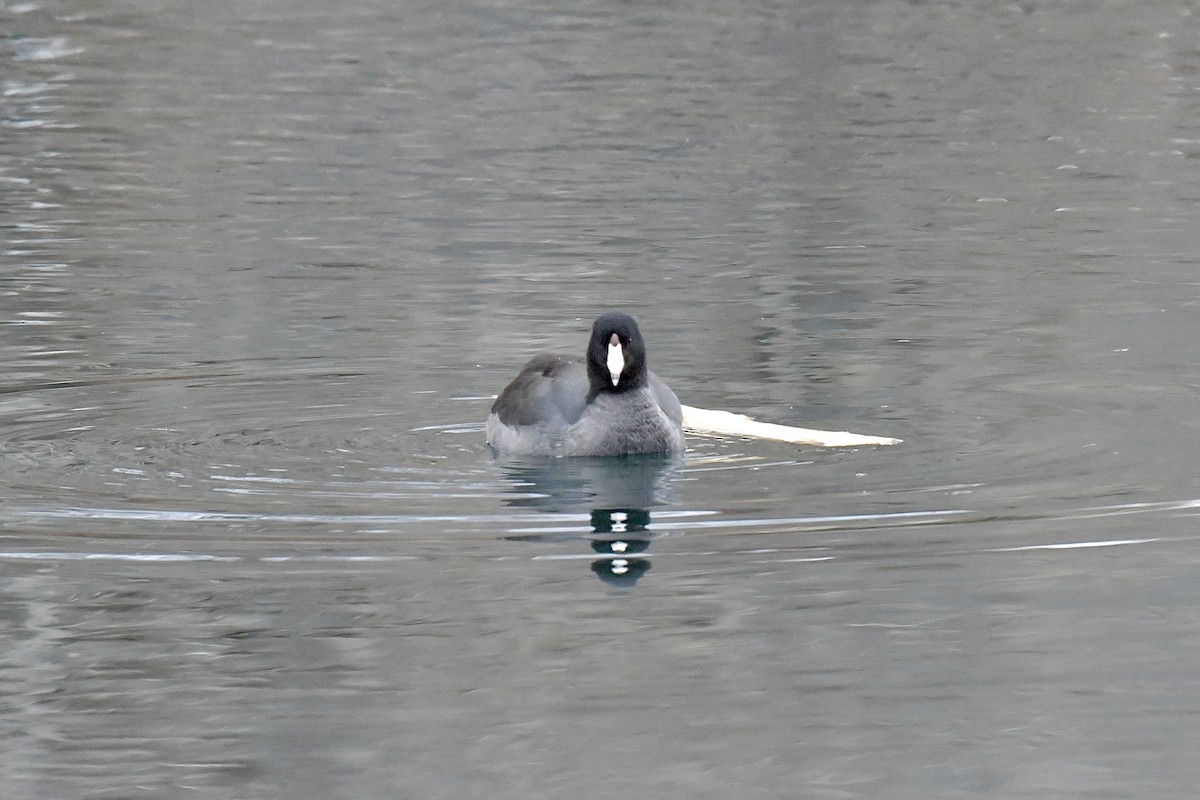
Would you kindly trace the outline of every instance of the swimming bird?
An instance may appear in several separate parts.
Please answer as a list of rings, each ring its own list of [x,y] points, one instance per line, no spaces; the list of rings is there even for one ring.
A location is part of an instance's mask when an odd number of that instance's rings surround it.
[[[495,400],[485,426],[487,443],[500,452],[519,455],[586,456],[614,456],[651,453],[680,454],[685,450],[681,404],[673,391],[647,367],[646,345],[634,318],[616,311],[603,314],[595,321],[584,358],[554,353],[542,353],[531,359]]]

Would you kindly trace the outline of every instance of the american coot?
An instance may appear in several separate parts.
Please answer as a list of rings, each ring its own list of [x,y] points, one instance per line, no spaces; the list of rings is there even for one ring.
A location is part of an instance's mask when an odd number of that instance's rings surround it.
[[[595,320],[585,359],[550,352],[535,356],[497,397],[485,426],[487,443],[500,452],[522,455],[609,456],[649,453],[678,454],[685,452],[681,404],[672,390],[647,368],[646,345],[635,321],[626,314],[611,311]]]

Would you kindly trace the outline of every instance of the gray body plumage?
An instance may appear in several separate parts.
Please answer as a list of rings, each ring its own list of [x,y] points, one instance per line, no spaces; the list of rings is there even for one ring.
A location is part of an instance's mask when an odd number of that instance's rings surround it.
[[[527,455],[568,456],[609,456],[648,453],[679,454],[685,452],[681,406],[674,392],[656,375],[646,370],[644,343],[633,319],[621,314],[608,314],[597,320],[586,360],[550,352],[534,357],[496,399],[485,426],[487,442],[498,451]],[[605,375],[601,355],[606,342],[620,338],[627,361],[619,383],[610,385]]]

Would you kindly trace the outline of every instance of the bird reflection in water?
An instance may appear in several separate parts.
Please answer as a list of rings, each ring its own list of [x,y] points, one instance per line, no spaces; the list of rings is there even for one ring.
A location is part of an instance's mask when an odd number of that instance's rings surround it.
[[[591,546],[594,551],[606,557],[592,561],[591,570],[603,581],[618,585],[632,585],[651,567],[648,557],[634,557],[648,550],[650,543],[650,513],[648,509],[636,509],[594,509],[591,514]]]
[[[509,506],[535,509],[549,513],[587,512],[590,516],[590,531],[556,531],[508,536],[509,540],[551,542],[588,540],[593,551],[601,556],[591,562],[592,572],[604,582],[620,586],[633,586],[650,568],[649,545],[657,535],[651,530],[651,509],[669,504],[672,499],[672,478],[682,465],[682,458],[656,454],[600,458],[502,458],[497,461],[513,485],[513,491],[506,501]]]

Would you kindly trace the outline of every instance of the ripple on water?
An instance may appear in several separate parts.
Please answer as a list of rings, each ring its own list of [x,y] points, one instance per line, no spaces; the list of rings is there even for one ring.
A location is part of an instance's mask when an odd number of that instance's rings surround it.
[[[49,380],[37,375],[0,397],[0,409],[12,438],[0,445],[8,492],[0,517],[14,535],[0,557],[25,560],[90,559],[136,562],[370,563],[445,558],[592,559],[587,543],[627,536],[627,518],[599,520],[597,512],[645,513],[636,530],[657,559],[781,564],[883,558],[919,551],[932,555],[1039,552],[1153,544],[1156,536],[1082,535],[1076,523],[1119,517],[1195,513],[1192,501],[1096,505],[1042,502],[1037,508],[989,503],[987,483],[937,482],[938,468],[920,467],[923,483],[914,486],[905,467],[931,457],[918,436],[901,451],[830,451],[724,438],[692,437],[687,459],[677,463],[576,459],[523,462],[494,459],[480,441],[489,397],[454,391],[383,397],[380,375],[258,360],[203,365],[185,371],[106,372]],[[1059,450],[1029,442],[1020,456],[1049,472],[1074,462]]]

